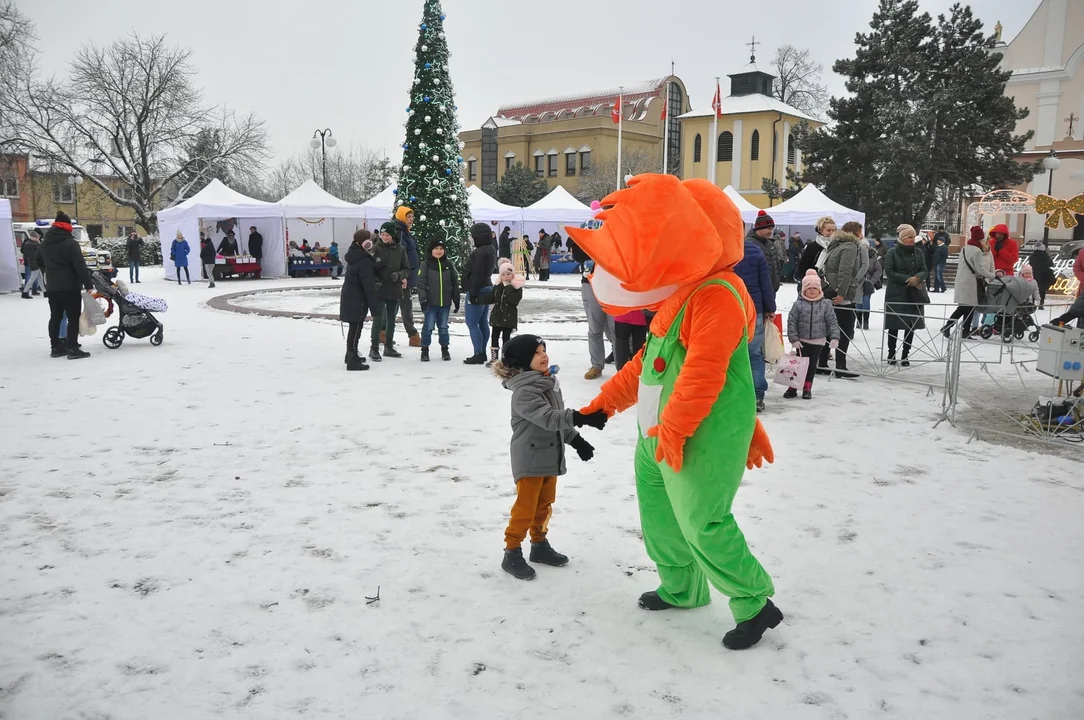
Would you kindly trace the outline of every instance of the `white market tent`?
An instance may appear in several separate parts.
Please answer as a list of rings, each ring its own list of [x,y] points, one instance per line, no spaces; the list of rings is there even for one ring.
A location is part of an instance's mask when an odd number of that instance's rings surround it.
[[[12,226],[12,214],[10,201],[6,199],[0,199],[0,293],[8,293],[22,290],[22,280],[19,276],[19,268]]]
[[[557,186],[539,201],[522,209],[523,233],[533,237],[542,229],[552,232],[558,231],[567,236],[566,226],[577,227],[582,223],[593,218],[594,212],[586,205],[582,203],[561,186]]]
[[[250,198],[229,188],[216,179],[197,194],[179,204],[158,213],[159,231],[166,279],[176,280],[176,270],[169,258],[169,249],[179,229],[190,245],[189,272],[199,278],[199,234],[202,228],[218,247],[226,233],[219,226],[220,221],[236,219],[237,224],[234,230],[241,253],[247,253],[248,227],[255,226],[264,239],[261,277],[286,277],[287,269],[283,208],[279,205]]]
[[[865,214],[845,207],[827,197],[823,192],[813,185],[807,185],[793,197],[767,210],[778,226],[814,226],[819,219],[826,216],[832,217],[838,227],[855,220],[865,226]]]
[[[317,242],[326,247],[335,239],[342,245],[349,245],[354,232],[365,224],[365,210],[362,206],[344,201],[327,192],[314,181],[310,179],[277,203],[282,209],[286,224],[287,240],[296,240],[299,244],[302,239],[310,240],[310,245]]]
[[[468,200],[470,211],[475,222],[491,223],[495,221],[500,222],[513,222],[518,223],[522,221],[523,208],[504,204],[482,191],[478,186],[468,186]]]
[[[396,199],[394,183],[374,197],[358,206],[362,209],[366,223],[371,230],[391,218]]]
[[[740,211],[743,222],[748,223],[754,223],[760,209],[747,200],[730,185],[724,188],[724,193],[733,201]]]

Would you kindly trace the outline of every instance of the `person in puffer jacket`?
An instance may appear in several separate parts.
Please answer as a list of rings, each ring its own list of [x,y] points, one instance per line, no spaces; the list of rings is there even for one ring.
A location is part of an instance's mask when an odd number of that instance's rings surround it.
[[[489,368],[497,361],[502,341],[504,345],[510,341],[512,333],[518,328],[518,305],[522,299],[525,278],[515,274],[512,262],[504,257],[498,261],[499,269],[499,282],[494,286],[493,295],[494,302],[490,314],[489,322],[492,330],[489,362],[485,363]]]
[[[756,322],[754,336],[748,341],[748,349],[753,377],[757,408],[758,413],[764,409],[764,397],[769,387],[765,374],[764,348],[765,324],[773,321],[776,310],[776,295],[770,273],[770,265],[758,243],[746,237],[744,243],[744,257],[734,267],[734,271],[743,281],[756,309]]]
[[[799,356],[810,358],[802,394],[802,399],[812,399],[812,386],[816,373],[816,363],[826,343],[834,350],[839,344],[840,330],[833,303],[824,296],[819,276],[815,269],[809,269],[802,281],[802,291],[788,315],[787,330],[788,339]],[[797,397],[797,390],[789,387],[783,396],[789,399]]]
[[[459,279],[453,263],[446,257],[444,240],[434,237],[429,240],[425,259],[421,268],[416,287],[419,301],[424,317],[423,327],[421,335],[421,362],[429,362],[430,358],[429,349],[431,345],[433,329],[437,327],[443,362],[450,360],[448,323],[450,312],[459,312],[460,304]]]

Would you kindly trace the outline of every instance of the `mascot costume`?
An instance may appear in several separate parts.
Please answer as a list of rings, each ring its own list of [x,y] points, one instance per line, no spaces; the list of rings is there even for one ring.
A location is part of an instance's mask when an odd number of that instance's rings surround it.
[[[730,510],[745,470],[775,460],[768,436],[756,416],[754,391],[747,345],[755,330],[755,306],[733,266],[742,259],[744,228],[737,206],[718,188],[705,180],[681,181],[670,175],[641,175],[603,201],[599,229],[567,228],[570,235],[596,262],[591,282],[599,302],[612,315],[639,309],[657,310],[646,345],[581,412],[605,411],[610,416],[638,404],[638,441],[635,454],[635,473],[644,542],[649,556],[657,565],[660,587],[641,596],[639,605],[646,610],[699,607],[710,603],[709,582],[728,597],[737,627],[725,635],[722,643],[731,650],[752,647],[784,618],[769,598],[775,593],[772,580],[751,552]]]

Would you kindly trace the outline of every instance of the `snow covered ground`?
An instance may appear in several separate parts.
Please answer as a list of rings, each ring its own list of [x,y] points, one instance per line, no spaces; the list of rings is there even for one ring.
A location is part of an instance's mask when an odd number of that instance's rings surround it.
[[[867,377],[857,382],[817,380],[813,402],[783,401],[776,386],[763,419],[776,446],[776,465],[749,473],[734,510],[753,548],[774,578],[786,621],[753,650],[732,654],[719,644],[732,623],[724,598],[696,611],[650,614],[636,608],[637,595],[656,586],[656,574],[641,544],[632,473],[635,416],[618,416],[603,433],[587,433],[599,450],[594,463],[575,463],[561,481],[550,538],[573,562],[522,584],[500,571],[502,532],[514,494],[507,461],[508,395],[486,370],[461,365],[470,348],[461,325],[453,327],[453,363],[419,364],[414,350],[363,373],[344,373],[342,335],[334,322],[240,315],[207,308],[208,297],[238,290],[291,285],[328,286],[329,280],[222,283],[214,290],[150,280],[139,289],[170,302],[163,347],[128,338],[119,350],[105,350],[98,336],[82,340],[94,357],[80,362],[48,359],[45,301],[0,295],[0,715],[5,720],[191,718],[607,718],[1079,718],[1084,704],[1084,627],[1074,606],[1084,591],[1084,479],[1080,461],[978,442],[946,425],[932,429],[940,403],[922,387]],[[581,378],[588,365],[585,341],[554,341],[550,348],[570,405],[588,402],[599,386]],[[585,328],[543,313],[520,328],[559,337],[583,336]],[[318,292],[292,309],[335,312]]]

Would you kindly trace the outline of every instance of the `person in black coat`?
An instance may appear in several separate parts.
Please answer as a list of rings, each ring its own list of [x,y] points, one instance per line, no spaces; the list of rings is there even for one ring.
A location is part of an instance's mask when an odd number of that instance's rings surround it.
[[[130,282],[140,283],[139,277],[139,273],[141,257],[141,248],[145,245],[145,241],[139,237],[133,229],[126,242],[126,249],[129,266]]]
[[[261,233],[258,232],[256,226],[251,226],[248,241],[248,252],[255,260],[257,265],[262,267],[263,247],[264,240]]]
[[[371,308],[380,308],[378,273],[378,262],[372,252],[373,243],[371,233],[367,230],[358,230],[354,234],[352,243],[345,256],[347,265],[340,297],[340,322],[348,323],[346,362],[348,371],[360,371],[369,369],[364,357],[360,355],[358,347],[365,319]]]
[[[499,238],[498,247],[498,257],[505,258],[511,259],[512,247],[512,241],[510,235],[511,230],[509,226],[506,226],[503,230]]]
[[[41,285],[42,273],[37,266],[37,257],[40,246],[41,232],[35,228],[30,231],[28,238],[22,243],[21,252],[23,257],[25,274],[22,295],[22,299],[32,299],[31,290],[35,296],[40,293],[36,286]]]
[[[89,357],[89,353],[81,350],[78,345],[79,320],[82,309],[82,288],[89,292],[93,287],[91,275],[83,256],[81,247],[74,237],[70,218],[62,211],[57,214],[54,224],[49,228],[39,249],[36,260],[38,268],[45,272],[45,284],[50,307],[49,335],[52,348],[51,357],[67,357],[72,360]],[[68,331],[64,342],[58,337],[62,317],[67,317]]]
[[[1032,267],[1040,295],[1040,304],[1038,309],[1044,309],[1046,296],[1049,289],[1054,283],[1056,279],[1053,261],[1048,252],[1045,244],[1040,243],[1038,247],[1031,255],[1028,262]]]
[[[216,253],[213,242],[208,238],[201,236],[200,241],[200,249],[199,254],[204,276],[209,280],[209,288],[215,288],[214,272],[216,257]]]
[[[237,255],[238,249],[232,232],[231,232],[225,236],[218,247],[218,254],[219,254],[225,257],[233,257]]]
[[[421,362],[428,362],[433,330],[437,328],[443,361],[450,361],[448,324],[450,312],[459,312],[460,304],[460,292],[458,275],[452,262],[445,254],[445,245],[442,239],[434,237],[428,241],[426,257],[421,266],[416,286],[418,298],[424,317],[423,327],[421,335]]]
[[[483,365],[486,361],[486,345],[490,337],[489,317],[489,306],[492,302],[492,276],[496,268],[497,258],[493,232],[486,223],[475,223],[470,229],[470,234],[475,246],[465,265],[463,275],[463,289],[466,296],[465,321],[469,331],[473,347],[473,355],[465,360],[464,364],[475,365]]]

